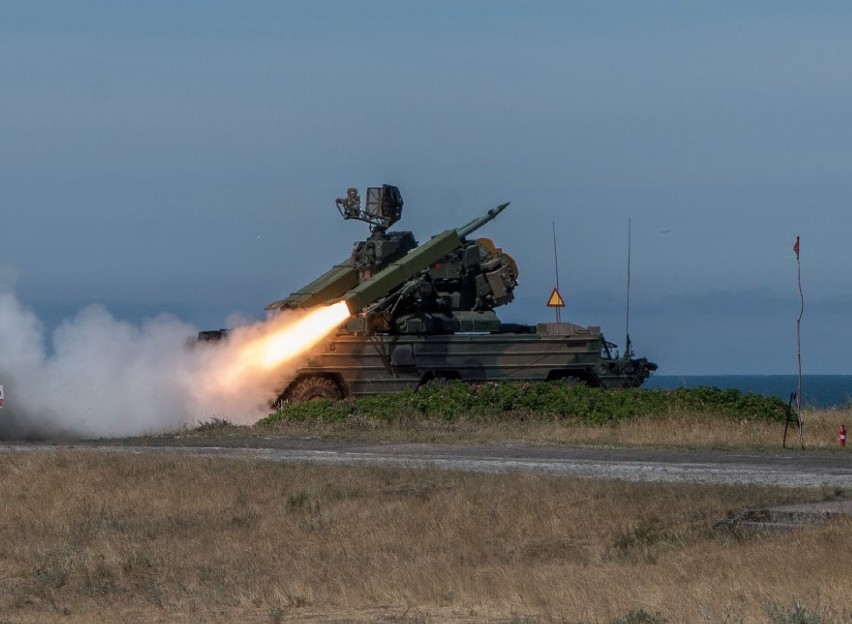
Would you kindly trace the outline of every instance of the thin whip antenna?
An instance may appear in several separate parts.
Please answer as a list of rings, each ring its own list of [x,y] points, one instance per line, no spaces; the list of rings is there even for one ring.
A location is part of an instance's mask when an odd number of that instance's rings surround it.
[[[627,259],[627,282],[626,305],[626,311],[625,332],[626,336],[625,345],[625,355],[629,357],[631,349],[629,333],[630,299],[631,277],[631,257],[632,227],[632,221],[629,217],[628,222]]]
[[[554,259],[555,270],[556,286],[556,290],[561,293],[559,286],[558,256],[557,251],[557,243],[556,236],[555,221],[552,222],[553,237]],[[556,319],[556,323],[561,322],[561,318],[560,307],[556,306],[555,309]]]

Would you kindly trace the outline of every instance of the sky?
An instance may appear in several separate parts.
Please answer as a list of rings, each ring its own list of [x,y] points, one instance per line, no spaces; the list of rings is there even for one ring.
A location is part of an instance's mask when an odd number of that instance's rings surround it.
[[[583,325],[600,325],[610,341],[624,343],[630,234],[630,333],[636,352],[659,363],[659,374],[780,374],[796,372],[796,325],[800,304],[793,241],[801,235],[802,360],[805,373],[852,374],[851,288],[852,82],[852,5],[841,2],[659,2],[454,0],[174,1],[31,1],[0,4],[0,282],[51,331],[93,303],[134,324],[167,312],[196,329],[224,327],[238,317],[263,318],[263,306],[294,291],[349,255],[353,242],[368,235],[363,223],[341,221],[333,202],[351,186],[399,185],[406,204],[398,229],[410,229],[421,242],[507,200],[512,206],[481,232],[515,257],[521,271],[515,302],[497,311],[504,321],[534,323],[554,319],[545,304],[555,283],[553,237],[556,231],[560,290],[567,303],[561,317]]]

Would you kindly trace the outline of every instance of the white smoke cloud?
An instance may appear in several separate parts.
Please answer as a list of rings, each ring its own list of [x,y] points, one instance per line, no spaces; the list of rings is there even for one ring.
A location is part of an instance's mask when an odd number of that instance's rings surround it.
[[[250,374],[226,387],[219,382],[216,373],[234,357],[247,336],[255,335],[264,324],[235,331],[226,343],[191,344],[197,329],[167,314],[146,321],[139,326],[116,319],[103,307],[95,304],[82,310],[76,317],[65,321],[55,330],[48,344],[42,322],[10,292],[0,294],[0,382],[5,388],[6,406],[0,410],[0,438],[49,437],[118,437],[174,430],[216,418],[249,425],[270,412],[268,405],[275,396],[276,385],[287,373],[280,368],[265,375]]]

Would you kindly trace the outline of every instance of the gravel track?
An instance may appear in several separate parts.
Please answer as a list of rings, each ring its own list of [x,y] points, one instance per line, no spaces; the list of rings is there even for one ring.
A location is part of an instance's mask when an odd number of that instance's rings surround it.
[[[852,488],[852,451],[734,451],[602,448],[592,447],[544,447],[515,444],[391,444],[303,439],[266,438],[165,438],[64,444],[7,444],[0,446],[0,452],[69,448],[103,452],[188,454],[198,456],[306,462],[334,465],[429,467],[443,469],[493,473],[508,472],[537,472],[563,475],[636,481],[766,485],[815,488]]]

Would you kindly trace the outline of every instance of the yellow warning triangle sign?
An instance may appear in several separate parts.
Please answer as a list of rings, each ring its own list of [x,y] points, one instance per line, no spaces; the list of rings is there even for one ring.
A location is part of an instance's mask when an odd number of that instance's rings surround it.
[[[547,307],[565,307],[565,302],[564,300],[556,288],[554,288],[547,303]]]

